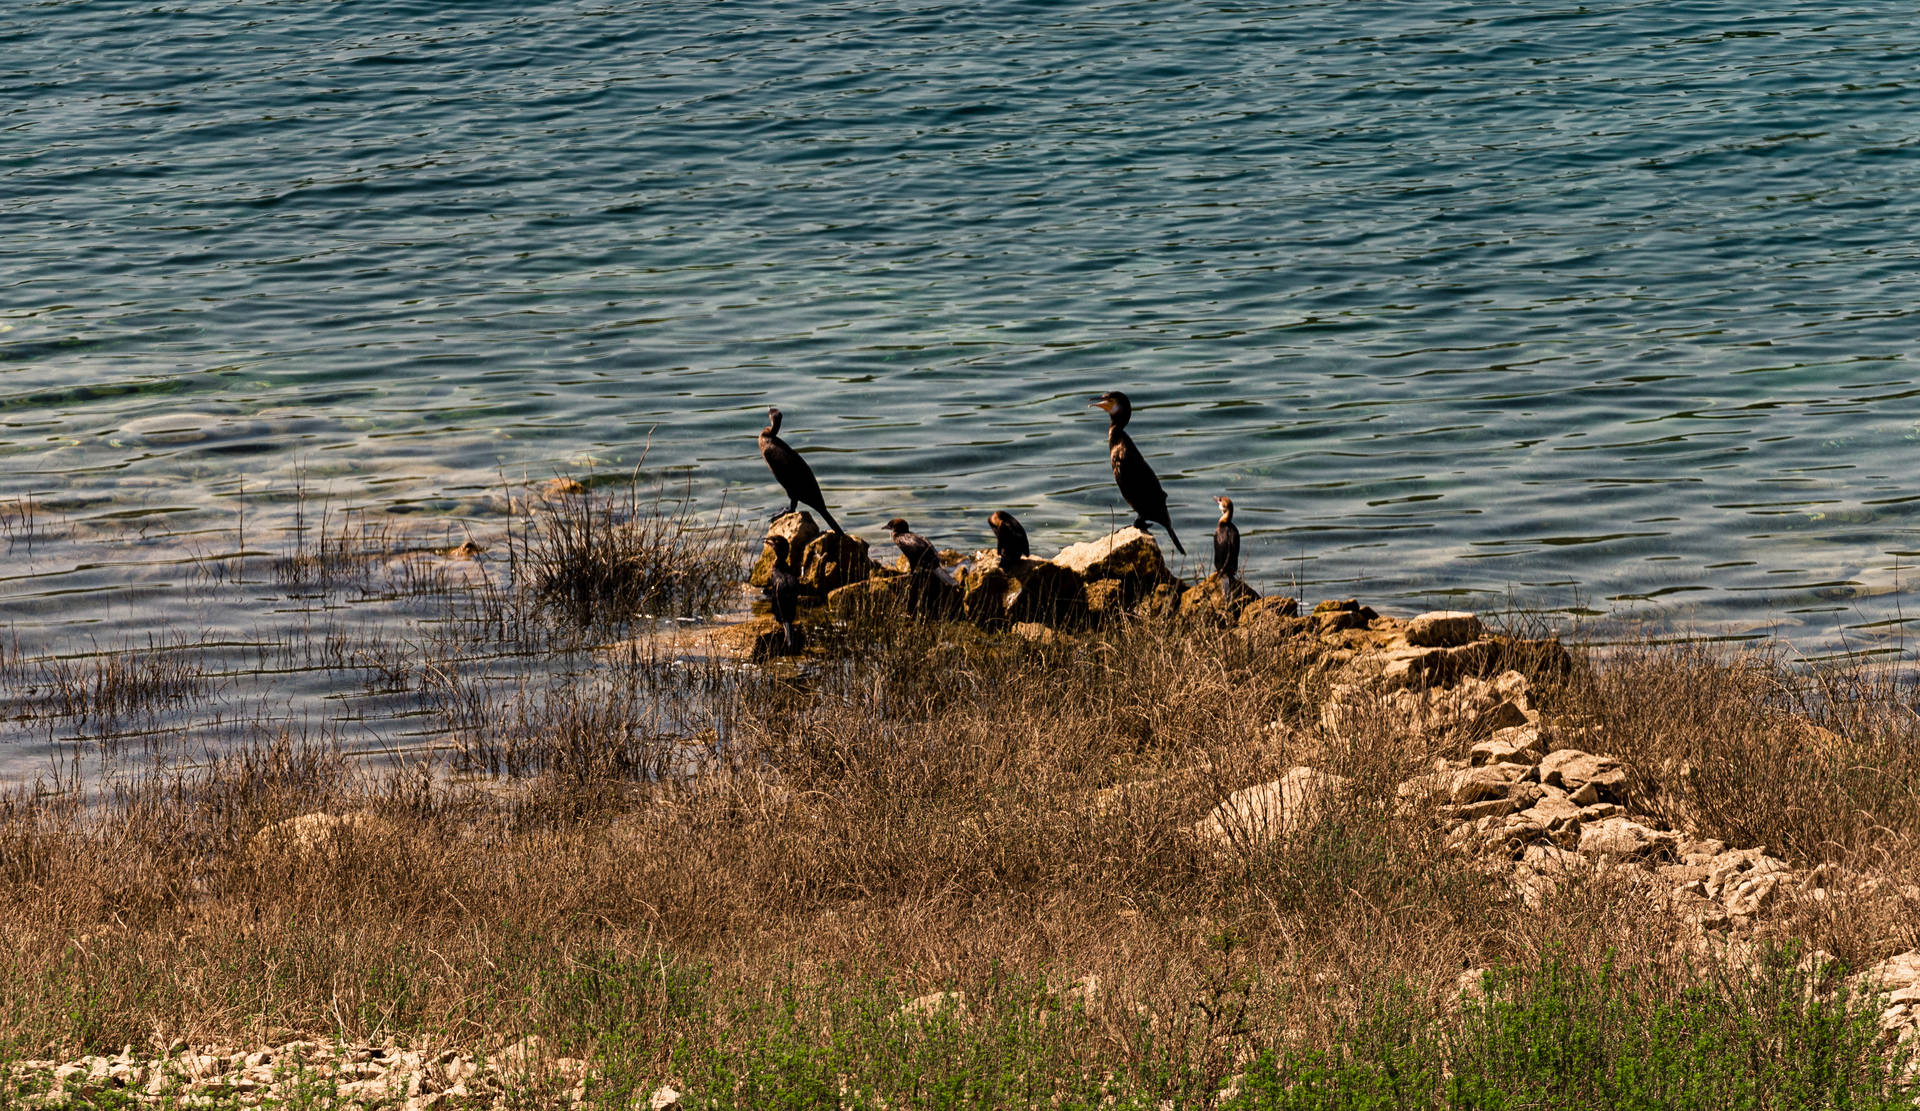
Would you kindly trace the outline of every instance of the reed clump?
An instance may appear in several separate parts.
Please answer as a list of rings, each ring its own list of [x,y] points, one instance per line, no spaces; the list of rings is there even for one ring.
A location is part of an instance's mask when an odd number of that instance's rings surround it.
[[[713,611],[736,588],[744,568],[739,529],[722,507],[719,525],[695,515],[690,482],[671,493],[664,480],[646,487],[638,470],[610,484],[588,474],[586,481],[555,480],[515,542],[515,572],[544,599],[579,624],[604,625],[629,620],[638,615],[693,617]]]
[[[1409,728],[1391,700],[1348,700],[1332,725],[1338,655],[1313,637],[1271,643],[1157,619],[1042,643],[935,623],[889,620],[839,630],[859,651],[788,670],[756,670],[631,649],[595,657],[544,686],[500,688],[479,671],[441,673],[430,705],[457,738],[456,758],[373,772],[335,748],[286,736],[192,768],[152,769],[88,806],[15,796],[0,808],[0,1041],[18,1056],[174,1041],[267,1044],[297,1036],[500,1048],[536,1033],[551,1055],[590,1057],[609,1106],[673,1080],[710,1106],[827,1103],[1316,1105],[1299,1094],[1383,1085],[1410,1106],[1446,1106],[1463,1075],[1569,1107],[1622,1105],[1527,1065],[1526,1025],[1585,1009],[1606,1019],[1566,1034],[1585,1056],[1566,1064],[1649,1075],[1632,1045],[1668,1045],[1668,1063],[1699,1050],[1686,1016],[1719,1015],[1725,1043],[1750,1047],[1748,1072],[1677,1069],[1648,1092],[1695,1092],[1702,1107],[1750,1080],[1777,1094],[1754,1106],[1796,1106],[1788,1076],[1819,1068],[1864,1105],[1898,1088],[1896,1063],[1873,1032],[1870,1001],[1835,993],[1839,974],[1920,944],[1912,918],[1865,903],[1845,913],[1783,915],[1760,979],[1697,947],[1646,885],[1605,869],[1528,898],[1398,801],[1396,786],[1486,737],[1471,723],[1435,732]],[[1897,885],[1918,882],[1920,739],[1901,684],[1854,668],[1797,669],[1770,657],[1649,646],[1527,675],[1556,737],[1604,735],[1636,771],[1636,797],[1701,833],[1785,854],[1795,866],[1857,868]],[[1353,785],[1279,838],[1230,853],[1197,839],[1192,828],[1227,794],[1306,764]],[[1494,985],[1462,999],[1464,969],[1496,969]]]

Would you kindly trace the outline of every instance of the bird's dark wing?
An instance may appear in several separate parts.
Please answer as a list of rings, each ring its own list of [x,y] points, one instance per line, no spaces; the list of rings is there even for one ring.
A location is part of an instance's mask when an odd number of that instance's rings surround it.
[[[1214,565],[1216,572],[1229,577],[1237,576],[1240,546],[1240,536],[1237,528],[1229,522],[1222,522],[1217,526],[1214,536]]]
[[[1145,457],[1130,439],[1124,436],[1110,453],[1112,467],[1117,485],[1123,497],[1141,517],[1151,520],[1163,520],[1168,516],[1166,495]]]
[[[801,503],[816,507],[822,506],[824,502],[819,485],[809,465],[799,453],[776,435],[764,439],[761,445],[762,455],[770,470],[789,497]]]

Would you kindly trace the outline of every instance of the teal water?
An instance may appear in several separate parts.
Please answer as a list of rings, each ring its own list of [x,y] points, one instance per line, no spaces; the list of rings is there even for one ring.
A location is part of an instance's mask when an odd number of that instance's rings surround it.
[[[1296,2],[861,3],[178,0],[158,5],[54,0],[0,9],[0,503],[31,495],[48,515],[134,537],[121,558],[7,550],[0,602],[27,653],[128,634],[170,613],[174,542],[216,558],[283,527],[295,484],[380,512],[481,522],[503,482],[584,467],[690,466],[701,494],[758,515],[782,505],[753,448],[767,403],[780,404],[843,521],[860,531],[899,513],[944,545],[984,546],[990,510],[1012,508],[1044,549],[1089,536],[1119,514],[1092,394],[1123,387],[1192,551],[1210,528],[1213,493],[1236,498],[1256,583],[1318,596],[1643,617],[1684,631],[1779,632],[1815,650],[1905,648],[1899,608],[1920,511],[1911,471],[1920,417],[1910,353],[1920,292],[1920,26],[1908,4]]]

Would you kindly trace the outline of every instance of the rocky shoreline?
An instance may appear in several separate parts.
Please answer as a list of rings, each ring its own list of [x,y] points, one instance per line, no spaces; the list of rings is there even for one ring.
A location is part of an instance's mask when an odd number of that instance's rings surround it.
[[[1272,780],[1233,790],[1186,830],[1196,843],[1220,854],[1250,854],[1313,831],[1331,815],[1360,821],[1385,812],[1428,829],[1519,906],[1538,909],[1561,887],[1598,882],[1642,893],[1672,927],[1688,957],[1734,970],[1753,967],[1769,945],[1793,938],[1796,916],[1873,908],[1909,919],[1920,914],[1920,888],[1838,865],[1799,868],[1760,845],[1731,845],[1651,813],[1663,778],[1688,775],[1686,767],[1637,769],[1613,754],[1598,728],[1559,721],[1541,703],[1534,677],[1565,670],[1573,661],[1558,641],[1497,635],[1474,614],[1447,611],[1393,618],[1351,599],[1323,602],[1304,615],[1293,598],[1264,598],[1210,578],[1189,587],[1169,574],[1151,535],[1127,529],[1054,557],[1004,567],[992,552],[958,559],[931,602],[941,616],[1028,641],[1087,636],[1122,614],[1178,616],[1312,657],[1331,686],[1317,724],[1326,736],[1355,741],[1382,735],[1434,738],[1431,750],[1454,752],[1383,793],[1304,761]],[[141,1104],[255,1104],[322,1095],[331,1106],[506,1108],[528,1089],[576,1107],[588,1099],[596,1078],[586,1060],[551,1055],[532,1037],[494,1051],[297,1041],[252,1048],[173,1045],[164,1052],[15,1062],[7,1068],[10,1085],[37,1106],[85,1105],[108,1093]],[[778,521],[804,549],[803,578],[830,616],[845,617],[875,605],[904,606],[906,574],[873,561],[858,538],[818,533],[805,513]],[[1889,1042],[1920,1044],[1920,950],[1909,950],[1852,973],[1846,981],[1855,991],[1885,993],[1879,1023]],[[351,839],[372,817],[314,813],[258,830],[248,850],[257,857],[284,858],[331,851],[336,839]],[[735,628],[734,646],[762,657],[774,653],[779,633],[760,618]],[[1072,804],[1098,809],[1157,789],[1152,779],[1109,788]],[[662,1111],[681,1101],[673,1078],[658,1078],[632,1105]],[[1463,996],[1479,992],[1483,969],[1468,969],[1458,980]],[[1801,954],[1808,968],[1828,964],[1826,953]]]

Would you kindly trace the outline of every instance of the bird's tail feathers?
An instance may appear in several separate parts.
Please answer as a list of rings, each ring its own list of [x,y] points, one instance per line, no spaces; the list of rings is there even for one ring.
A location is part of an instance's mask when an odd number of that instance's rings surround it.
[[[844,531],[831,514],[826,510],[824,506],[816,506],[819,510],[830,531],[836,534],[845,535]]]

